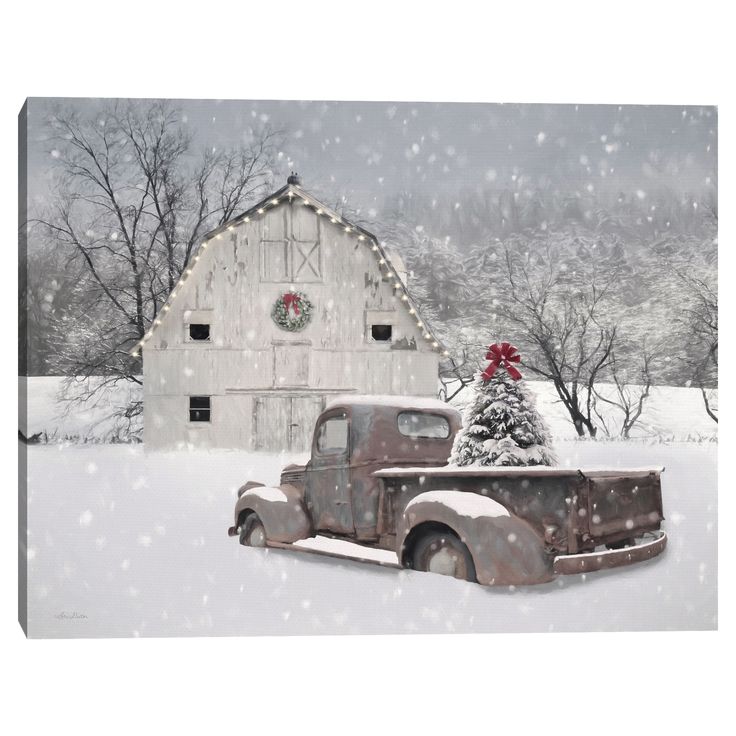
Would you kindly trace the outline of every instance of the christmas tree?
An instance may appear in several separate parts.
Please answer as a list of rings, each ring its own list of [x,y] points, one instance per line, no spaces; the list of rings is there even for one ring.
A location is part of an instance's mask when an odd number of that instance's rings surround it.
[[[490,345],[487,357],[491,362],[484,372],[477,375],[472,385],[473,397],[465,409],[462,428],[456,435],[449,463],[456,465],[512,466],[553,465],[556,459],[550,445],[549,432],[543,419],[536,409],[534,396],[512,363],[519,362],[520,358],[515,348],[508,343]]]

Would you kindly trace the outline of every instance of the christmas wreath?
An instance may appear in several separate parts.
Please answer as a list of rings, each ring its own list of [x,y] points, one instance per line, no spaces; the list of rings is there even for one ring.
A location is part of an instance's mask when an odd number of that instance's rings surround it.
[[[273,305],[271,316],[275,323],[282,329],[293,332],[302,330],[310,321],[313,308],[312,304],[303,292],[287,292],[280,296]]]

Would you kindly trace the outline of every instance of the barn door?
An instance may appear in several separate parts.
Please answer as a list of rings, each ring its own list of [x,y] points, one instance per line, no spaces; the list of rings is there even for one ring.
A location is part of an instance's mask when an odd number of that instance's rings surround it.
[[[308,396],[272,397],[261,396],[255,399],[255,419],[253,447],[256,451],[273,452],[304,452],[309,451],[315,422],[323,406],[320,397]]]
[[[274,363],[273,384],[275,388],[282,388],[307,386],[309,377],[309,343],[283,343],[274,345]]]
[[[255,413],[253,447],[256,451],[273,452],[280,452],[288,449],[291,417],[291,399],[287,397],[256,397],[255,402]]]

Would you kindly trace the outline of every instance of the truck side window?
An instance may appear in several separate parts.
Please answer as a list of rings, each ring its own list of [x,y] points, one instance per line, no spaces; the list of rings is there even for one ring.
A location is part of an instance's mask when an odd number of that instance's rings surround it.
[[[405,436],[420,438],[425,438],[448,439],[450,432],[450,428],[449,423],[446,418],[440,415],[419,412],[405,411],[398,414],[398,428],[400,433]]]
[[[317,436],[317,449],[320,454],[339,454],[343,452],[347,449],[348,439],[348,421],[345,416],[329,418],[320,425]]]

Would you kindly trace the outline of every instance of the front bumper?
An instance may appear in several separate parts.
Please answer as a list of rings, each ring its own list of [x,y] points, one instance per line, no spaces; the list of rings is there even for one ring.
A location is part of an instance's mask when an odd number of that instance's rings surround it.
[[[644,561],[657,556],[664,551],[667,541],[667,534],[663,531],[657,531],[653,539],[648,538],[635,546],[620,549],[569,555],[563,555],[555,557],[553,565],[553,570],[556,575],[565,574],[576,574],[624,566]]]

